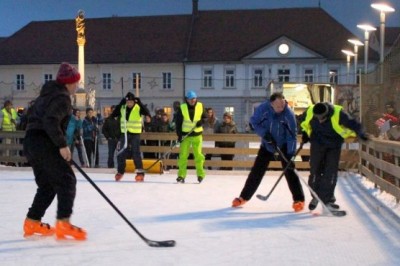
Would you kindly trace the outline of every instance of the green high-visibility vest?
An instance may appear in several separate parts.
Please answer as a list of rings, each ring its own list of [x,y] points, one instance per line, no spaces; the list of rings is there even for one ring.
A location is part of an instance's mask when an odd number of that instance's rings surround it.
[[[140,106],[137,104],[135,104],[131,111],[128,119],[126,119],[126,105],[122,105],[121,108],[121,118],[120,123],[121,133],[125,133],[127,129],[128,133],[133,133],[140,134],[142,131],[142,119],[140,113]]]
[[[2,124],[1,126],[3,131],[16,131],[16,127],[14,123],[12,123],[11,119],[17,120],[17,113],[13,108],[9,111],[11,111],[11,115],[6,109],[7,108],[4,108],[1,110],[3,114],[3,119]]]
[[[334,105],[334,112],[332,116],[331,115],[331,120],[332,126],[336,133],[337,133],[344,139],[351,137],[355,137],[356,133],[352,130],[345,127],[339,124],[340,115],[340,111],[341,111],[343,107],[338,105]],[[313,117],[313,112],[314,104],[307,109],[306,117],[305,119],[301,124],[301,126],[302,130],[306,132],[308,136],[311,136],[312,129],[310,125],[310,122]]]
[[[190,119],[188,105],[185,103],[181,105],[181,109],[183,117],[182,132],[187,133],[189,132],[196,126],[197,122],[201,120],[203,110],[203,106],[202,103],[198,102],[197,103],[195,107],[195,112],[194,117],[192,122]],[[193,131],[198,133],[203,131],[203,127],[196,127]]]

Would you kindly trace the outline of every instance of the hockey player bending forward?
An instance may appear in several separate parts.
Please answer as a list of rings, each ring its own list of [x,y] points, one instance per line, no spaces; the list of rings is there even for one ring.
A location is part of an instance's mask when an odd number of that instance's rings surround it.
[[[52,81],[46,82],[42,88],[38,97],[30,108],[29,112],[25,139],[24,140],[24,153],[33,169],[36,183],[38,187],[37,191],[24,223],[24,237],[28,237],[33,235],[50,236],[56,234],[57,239],[62,239],[71,237],[77,240],[82,240],[86,239],[86,232],[82,229],[72,225],[70,222],[70,218],[76,193],[76,178],[69,162],[71,159],[71,153],[67,145],[66,136],[66,130],[69,119],[72,113],[72,108],[70,95],[74,94],[78,86],[78,82],[80,78],[80,74],[74,67],[67,63],[62,63],[57,74],[56,81]],[[55,228],[46,223],[42,223],[41,219],[52,202],[57,195],[58,202]]]
[[[335,204],[335,200],[334,192],[337,181],[339,164],[342,144],[344,143],[344,139],[357,136],[364,141],[368,140],[368,136],[362,130],[361,124],[344,112],[341,106],[337,105],[332,105],[328,103],[318,103],[309,107],[303,115],[304,120],[301,124],[302,132],[302,140],[304,144],[310,141],[310,174],[308,182],[311,187],[322,201],[329,209],[334,210],[339,209],[339,205]],[[308,206],[310,210],[314,210],[317,206],[318,200],[313,198]]]
[[[296,150],[296,139],[295,132],[297,132],[296,120],[293,112],[288,106],[282,93],[275,93],[270,96],[270,100],[265,102],[256,108],[254,115],[250,118],[250,123],[256,134],[262,137],[261,145],[254,163],[239,197],[234,199],[232,203],[232,207],[237,207],[241,206],[251,199],[261,182],[270,162],[275,160],[274,155],[277,146],[279,147],[289,162],[294,155]],[[304,193],[299,178],[290,166],[285,173],[285,177],[292,195],[293,202],[292,207],[295,212],[303,211],[304,205]],[[288,163],[282,158],[280,158],[283,169]]]

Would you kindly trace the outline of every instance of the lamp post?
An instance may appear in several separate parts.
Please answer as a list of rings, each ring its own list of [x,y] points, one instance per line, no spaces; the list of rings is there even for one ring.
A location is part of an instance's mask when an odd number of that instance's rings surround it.
[[[349,84],[350,68],[350,62],[351,56],[355,56],[356,55],[352,52],[348,50],[341,50],[345,55],[346,53],[347,59],[347,84]]]
[[[371,7],[379,11],[380,11],[380,63],[383,63],[384,59],[384,50],[385,32],[385,14],[390,12],[394,12],[396,10],[395,9],[388,5],[384,3],[374,3],[370,5],[372,6]]]
[[[372,6],[371,7],[379,11],[380,11],[380,70],[381,68],[380,75],[380,82],[382,85],[383,81],[383,74],[384,70],[383,67],[384,57],[385,27],[385,14],[390,12],[394,12],[396,10],[395,9],[388,5],[384,3],[374,3],[370,5]]]
[[[363,46],[363,43],[357,39],[349,39],[348,41],[354,45],[354,82],[356,85],[357,81],[358,65],[358,46]]]
[[[377,29],[367,24],[360,24],[356,26],[364,31],[364,75],[366,75],[368,71],[368,58],[369,40],[369,32],[374,31]]]

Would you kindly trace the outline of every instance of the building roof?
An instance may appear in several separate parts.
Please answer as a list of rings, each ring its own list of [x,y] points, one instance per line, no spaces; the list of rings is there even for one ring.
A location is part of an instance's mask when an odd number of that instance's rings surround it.
[[[187,62],[238,61],[283,36],[296,42],[330,60],[345,60],[341,51],[347,43],[347,39],[355,37],[352,33],[321,8],[290,8],[284,9],[237,10],[211,11],[198,11],[191,30],[192,15],[178,15],[135,17],[120,17],[85,19],[86,36],[85,55],[85,62],[89,64],[102,63],[167,63],[187,61]],[[76,41],[75,19],[68,20],[31,22],[11,36],[0,42],[0,65],[29,64],[51,64],[66,61],[77,64],[78,49]],[[191,46],[187,51],[188,39]]]

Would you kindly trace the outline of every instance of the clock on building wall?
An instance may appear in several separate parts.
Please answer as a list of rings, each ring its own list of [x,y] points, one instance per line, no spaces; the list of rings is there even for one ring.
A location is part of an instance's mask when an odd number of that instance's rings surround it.
[[[279,44],[278,48],[278,52],[282,55],[287,55],[289,53],[290,49],[289,45],[286,43],[283,43]]]

